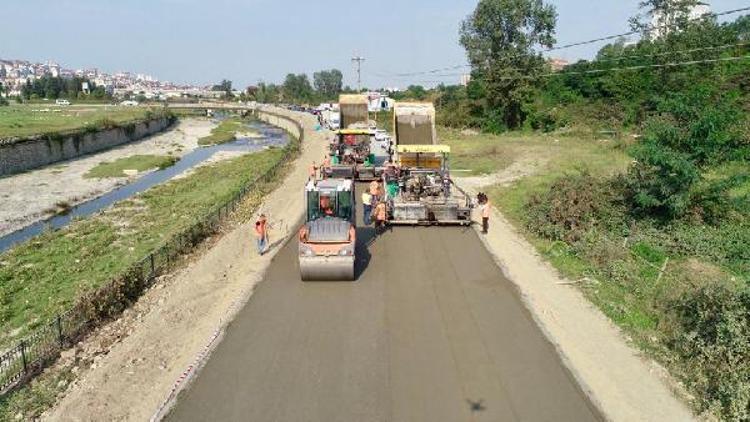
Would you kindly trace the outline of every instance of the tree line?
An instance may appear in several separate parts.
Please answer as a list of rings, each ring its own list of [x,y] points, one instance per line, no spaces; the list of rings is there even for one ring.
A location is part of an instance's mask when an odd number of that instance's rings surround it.
[[[312,104],[322,102],[331,102],[336,101],[341,93],[355,92],[350,88],[343,86],[343,75],[341,71],[336,69],[318,71],[313,74],[312,82],[307,74],[302,73],[298,74],[288,73],[282,84],[259,82],[256,86],[248,88],[246,95],[248,100],[266,103],[281,103]]]
[[[109,95],[103,86],[98,86],[93,82],[86,78],[77,77],[69,78],[54,77],[50,75],[45,75],[37,79],[26,81],[21,90],[21,97],[26,100],[41,99],[59,99],[57,98],[74,99],[90,98],[95,99],[107,99]],[[83,91],[83,84],[88,84],[89,94]]]

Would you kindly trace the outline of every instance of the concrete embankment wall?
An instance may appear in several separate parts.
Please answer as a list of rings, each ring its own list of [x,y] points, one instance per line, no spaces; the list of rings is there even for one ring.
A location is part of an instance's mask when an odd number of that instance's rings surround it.
[[[167,117],[161,117],[156,119],[140,122],[136,122],[118,127],[88,133],[84,132],[77,132],[65,134],[46,135],[24,139],[16,139],[0,141],[0,177],[14,174],[37,168],[58,162],[109,149],[113,147],[139,140],[162,131],[173,123],[174,119]]]
[[[293,122],[292,117],[284,116],[280,117],[274,114],[271,114],[262,110],[257,110],[256,115],[259,119],[267,123],[280,128],[288,132],[293,136],[298,139],[300,139],[302,135],[300,132],[300,127]]]

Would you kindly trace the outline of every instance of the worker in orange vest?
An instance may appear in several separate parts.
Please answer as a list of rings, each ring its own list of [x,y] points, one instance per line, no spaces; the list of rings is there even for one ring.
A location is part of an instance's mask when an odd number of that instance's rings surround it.
[[[318,167],[317,166],[315,162],[316,161],[313,161],[309,169],[309,180],[311,180],[315,181],[316,179],[316,175]]]
[[[268,246],[268,236],[267,219],[265,214],[261,214],[259,218],[255,224],[255,232],[257,241],[257,245],[258,253],[262,256],[265,252]]]
[[[379,234],[385,230],[385,226],[387,218],[387,210],[385,202],[386,201],[380,200],[376,206],[374,212],[375,216],[376,228],[376,233]]]

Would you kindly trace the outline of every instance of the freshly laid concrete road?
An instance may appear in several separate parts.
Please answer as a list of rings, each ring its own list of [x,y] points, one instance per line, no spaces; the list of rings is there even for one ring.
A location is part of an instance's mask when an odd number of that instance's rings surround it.
[[[359,229],[358,282],[300,282],[295,241],[289,243],[279,252],[264,281],[228,329],[225,337],[189,389],[181,394],[168,420],[179,421],[521,421],[587,421],[601,418],[562,365],[552,346],[547,342],[472,229],[462,228],[395,228],[374,240],[371,228]]]

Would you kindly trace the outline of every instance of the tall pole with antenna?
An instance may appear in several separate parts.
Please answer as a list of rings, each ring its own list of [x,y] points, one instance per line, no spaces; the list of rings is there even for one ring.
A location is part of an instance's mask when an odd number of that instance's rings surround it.
[[[356,56],[352,58],[352,63],[356,62],[357,70],[357,93],[361,92],[361,63],[365,61],[365,58],[360,56],[354,55]]]

